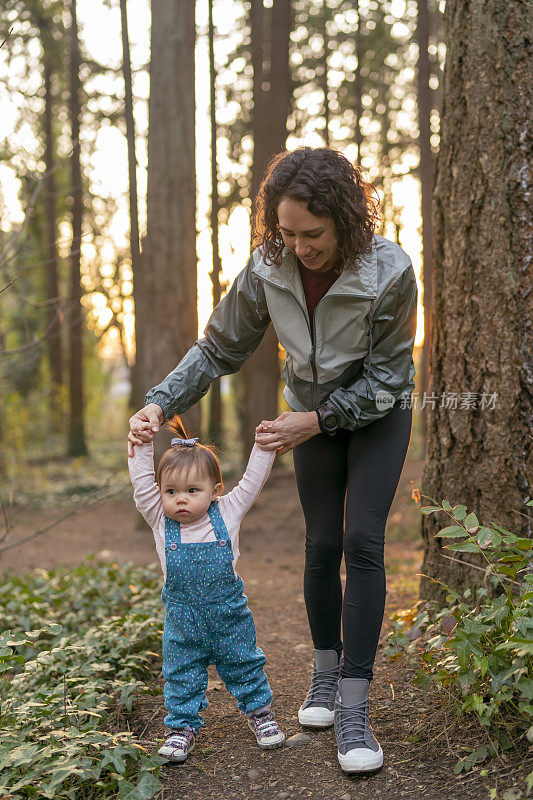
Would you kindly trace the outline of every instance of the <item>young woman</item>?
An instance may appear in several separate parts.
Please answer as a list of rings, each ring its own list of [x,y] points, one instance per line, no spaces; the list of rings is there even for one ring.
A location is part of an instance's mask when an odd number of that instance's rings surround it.
[[[292,449],[298,490],[306,523],[305,599],[314,646],[313,673],[309,692],[298,713],[301,724],[313,727],[335,726],[339,763],[346,772],[363,772],[381,767],[384,755],[369,722],[369,687],[385,605],[384,529],[408,448],[411,429],[410,397],[414,387],[413,347],[416,328],[417,285],[410,259],[400,246],[373,233],[378,219],[376,204],[358,169],[334,149],[305,147],[276,155],[270,163],[254,204],[252,255],[211,317],[204,333],[165,380],[147,394],[145,407],[130,419],[130,447],[150,439],[166,418],[186,410],[206,393],[213,378],[237,371],[257,347],[271,321],[287,356],[282,375],[285,382],[284,396],[292,411],[257,426],[256,442],[281,454]],[[347,577],[343,600],[339,566],[344,552]]]

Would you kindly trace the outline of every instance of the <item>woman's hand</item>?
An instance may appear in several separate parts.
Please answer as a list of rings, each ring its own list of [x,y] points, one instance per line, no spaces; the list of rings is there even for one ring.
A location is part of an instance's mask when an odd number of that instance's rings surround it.
[[[144,443],[152,441],[154,433],[159,430],[164,420],[164,416],[163,411],[160,406],[154,403],[150,403],[140,410],[129,419],[130,429],[128,436],[128,456],[133,458],[133,448],[135,444],[140,445]]]
[[[276,420],[270,421],[263,420],[256,428],[255,442],[265,450],[277,450],[279,455],[282,455],[320,432],[317,413],[313,412],[283,412]]]

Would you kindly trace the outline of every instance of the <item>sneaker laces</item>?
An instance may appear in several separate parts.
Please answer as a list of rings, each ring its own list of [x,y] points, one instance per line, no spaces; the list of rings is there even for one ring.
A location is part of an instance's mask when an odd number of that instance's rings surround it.
[[[194,737],[194,732],[188,729],[184,729],[172,734],[165,740],[165,745],[178,749],[182,749],[185,753],[189,747]]]
[[[336,720],[340,737],[343,743],[352,742],[356,743],[361,742],[366,746],[365,735],[367,731],[371,732],[369,718],[369,705],[367,700],[363,700],[352,706],[344,706],[337,698],[337,705],[339,713],[336,716]]]
[[[317,671],[313,664],[313,673],[310,687],[305,703],[317,703],[330,701],[332,692],[336,689],[336,685],[339,678],[339,668],[337,667],[329,670]]]
[[[274,715],[271,711],[267,711],[259,715],[253,715],[251,719],[254,729],[258,735],[262,737],[277,734],[279,731],[278,725],[275,719]]]

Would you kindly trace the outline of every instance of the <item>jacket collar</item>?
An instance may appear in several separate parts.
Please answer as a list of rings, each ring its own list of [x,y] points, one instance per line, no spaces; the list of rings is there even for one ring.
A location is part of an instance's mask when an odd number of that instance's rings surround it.
[[[377,298],[377,265],[376,242],[374,237],[371,253],[360,257],[356,263],[356,272],[344,269],[329,291],[327,295],[342,295],[373,298]],[[290,291],[304,304],[305,300],[297,263],[296,255],[284,246],[280,267],[266,265],[260,255],[256,260],[253,271],[269,282],[282,288]]]

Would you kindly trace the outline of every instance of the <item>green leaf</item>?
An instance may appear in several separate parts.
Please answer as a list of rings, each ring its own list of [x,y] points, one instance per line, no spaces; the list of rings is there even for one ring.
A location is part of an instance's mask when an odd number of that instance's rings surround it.
[[[470,528],[479,526],[479,522],[477,517],[475,513],[470,513],[464,518],[463,522],[464,526],[468,529]]]
[[[458,526],[449,526],[442,529],[434,535],[444,538],[449,538],[463,536],[467,536],[466,531],[462,527]]]
[[[118,794],[119,800],[149,800],[163,788],[163,785],[156,776],[151,773],[144,772],[140,778],[136,786],[124,779],[120,780],[118,787]]]
[[[466,515],[467,507],[464,505],[458,505],[454,507],[453,512],[453,516],[456,520],[460,521],[464,519]]]
[[[533,540],[524,538],[519,538],[515,543],[516,547],[520,549],[527,550],[532,548],[533,546]]]
[[[443,546],[444,548],[449,549],[456,551],[474,553],[479,553],[479,547],[472,542],[468,541],[464,541],[466,542],[452,543]]]
[[[452,507],[449,501],[447,500],[443,500],[442,503],[442,508],[447,511],[451,511],[452,509]]]
[[[136,786],[124,779],[120,779],[118,786],[118,796],[119,800],[142,800],[142,796],[137,790]]]
[[[54,797],[56,788],[68,778],[73,775],[84,775],[84,769],[74,762],[63,766],[52,769],[48,774],[52,774],[52,779],[42,787],[48,790],[44,797]]]
[[[433,512],[433,511],[437,511],[441,510],[440,507],[436,506],[425,506],[427,507],[422,507],[419,509],[422,514],[429,514]]]
[[[163,788],[163,783],[152,773],[148,772],[144,772],[141,777],[136,787],[143,800],[149,800],[158,792]]]

